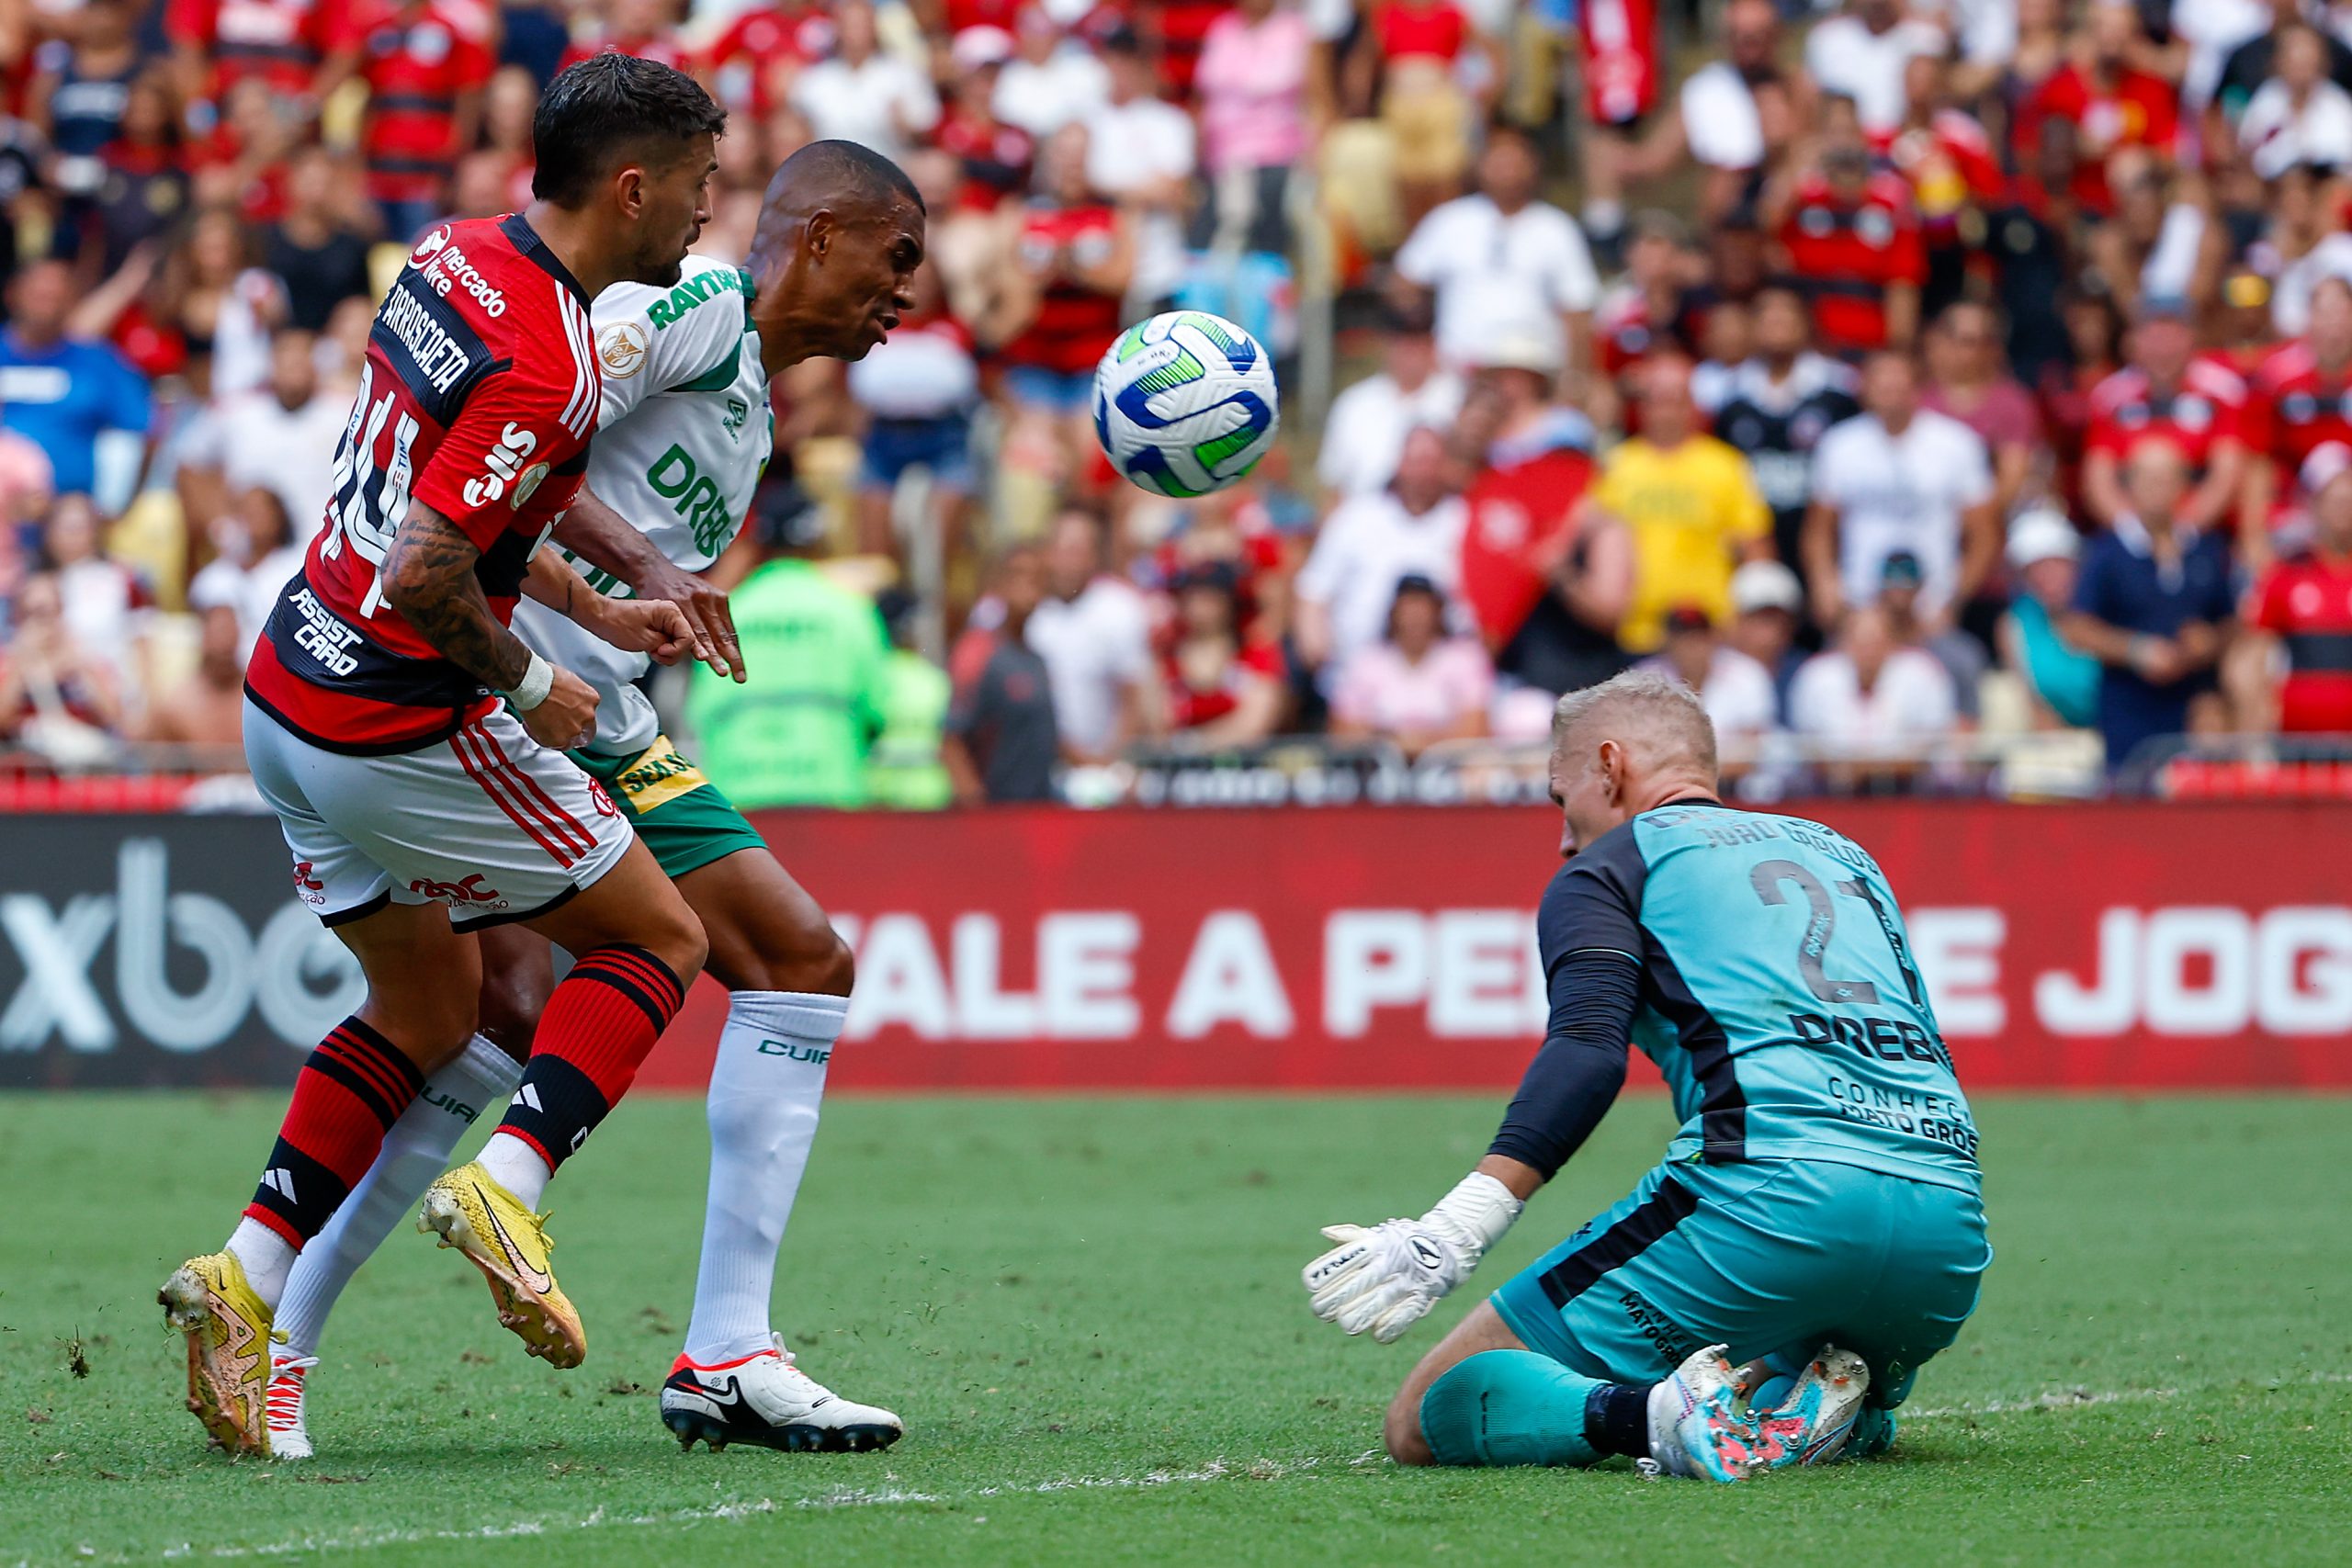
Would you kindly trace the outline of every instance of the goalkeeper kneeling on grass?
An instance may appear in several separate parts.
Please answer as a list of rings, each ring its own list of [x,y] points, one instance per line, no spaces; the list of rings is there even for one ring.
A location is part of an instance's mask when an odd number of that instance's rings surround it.
[[[1317,1316],[1390,1342],[1464,1280],[1599,1122],[1623,1084],[1630,1040],[1658,1064],[1682,1124],[1662,1162],[1628,1196],[1505,1283],[1419,1361],[1387,1410],[1385,1446],[1402,1464],[1587,1466],[1623,1454],[1649,1471],[1732,1482],[1771,1468],[1883,1452],[1919,1366],[1957,1338],[1989,1259],[1973,1121],[1942,1043],[1894,897],[1872,857],[1841,834],[1805,819],[1738,811],[1720,803],[1713,732],[1695,695],[1664,677],[1632,672],[1563,698],[1555,716],[1550,792],[1564,812],[1563,857],[1539,907],[1538,938],[1550,1001],[1549,1031],[1486,1158],[1423,1218],[1326,1229],[1335,1247],[1304,1270]]]

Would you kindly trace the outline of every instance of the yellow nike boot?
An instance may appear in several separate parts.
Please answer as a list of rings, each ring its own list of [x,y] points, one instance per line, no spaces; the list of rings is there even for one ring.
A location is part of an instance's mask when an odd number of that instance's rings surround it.
[[[232,1455],[250,1453],[267,1458],[270,1449],[266,1398],[269,1374],[273,1314],[250,1286],[239,1259],[228,1252],[192,1258],[173,1273],[157,1294],[169,1327],[186,1336],[188,1362],[187,1408],[197,1415],[215,1441]]]
[[[417,1229],[438,1235],[440,1247],[458,1248],[486,1275],[501,1323],[520,1337],[529,1353],[565,1370],[578,1366],[585,1356],[585,1330],[578,1314],[556,1282],[548,1263],[553,1244],[544,1230],[547,1216],[535,1214],[475,1161],[444,1174],[425,1192]]]

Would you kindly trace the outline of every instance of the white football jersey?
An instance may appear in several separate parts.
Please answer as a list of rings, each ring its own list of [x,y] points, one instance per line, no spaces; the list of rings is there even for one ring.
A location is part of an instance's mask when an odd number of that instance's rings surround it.
[[[589,453],[588,489],[642,531],[669,559],[690,571],[708,567],[739,534],[772,446],[768,390],[758,336],[749,319],[752,290],[748,273],[705,257],[689,255],[676,287],[616,284],[594,300],[592,321],[603,374],[599,425]],[[526,600],[517,607],[514,629],[532,649],[595,686],[600,698],[593,751],[631,757],[655,739],[659,721],[637,682],[650,668],[650,658],[613,648],[559,613]],[[629,597],[631,591],[610,575],[565,552],[565,558],[593,587],[613,597]]]

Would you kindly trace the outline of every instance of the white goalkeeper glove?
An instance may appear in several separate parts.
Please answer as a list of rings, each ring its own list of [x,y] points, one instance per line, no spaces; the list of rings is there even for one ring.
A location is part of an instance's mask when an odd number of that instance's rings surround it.
[[[1338,1245],[1306,1267],[1302,1275],[1315,1315],[1352,1336],[1370,1330],[1377,1343],[1391,1343],[1464,1279],[1515,1221],[1524,1206],[1498,1179],[1474,1171],[1420,1220],[1392,1219],[1372,1229],[1349,1224],[1326,1226],[1322,1235]]]

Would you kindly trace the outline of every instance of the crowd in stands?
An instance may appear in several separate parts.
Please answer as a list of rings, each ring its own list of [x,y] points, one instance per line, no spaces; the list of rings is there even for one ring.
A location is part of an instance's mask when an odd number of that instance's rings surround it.
[[[1136,755],[1240,750],[1304,732],[1417,756],[1542,738],[1555,695],[1645,661],[1702,695],[1735,771],[1757,788],[1949,787],[1970,739],[2075,734],[2110,771],[2175,735],[2352,733],[2352,6],[2306,0],[1733,0],[1663,9],[1629,0],[0,0],[0,731],[18,766],[86,767],[135,755],[127,741],[233,750],[240,666],[261,614],[320,525],[377,293],[424,229],[528,201],[535,96],[567,62],[615,48],[695,72],[730,112],[705,253],[742,260],[767,173],[809,139],[854,138],[899,159],[927,199],[931,243],[917,310],[864,363],[805,362],[775,388],[775,463],[722,578],[736,592],[756,681],[823,694],[807,724],[687,681],[667,705],[746,805],[1049,798]],[[1093,365],[1125,322],[1171,305],[1231,316],[1275,353],[1292,402],[1283,446],[1242,486],[1193,502],[1161,501],[1116,481],[1096,450],[1088,409]],[[834,655],[760,657],[759,625],[787,614],[831,616]],[[1340,370],[1327,412],[1305,395],[1311,335],[1328,333]]]

